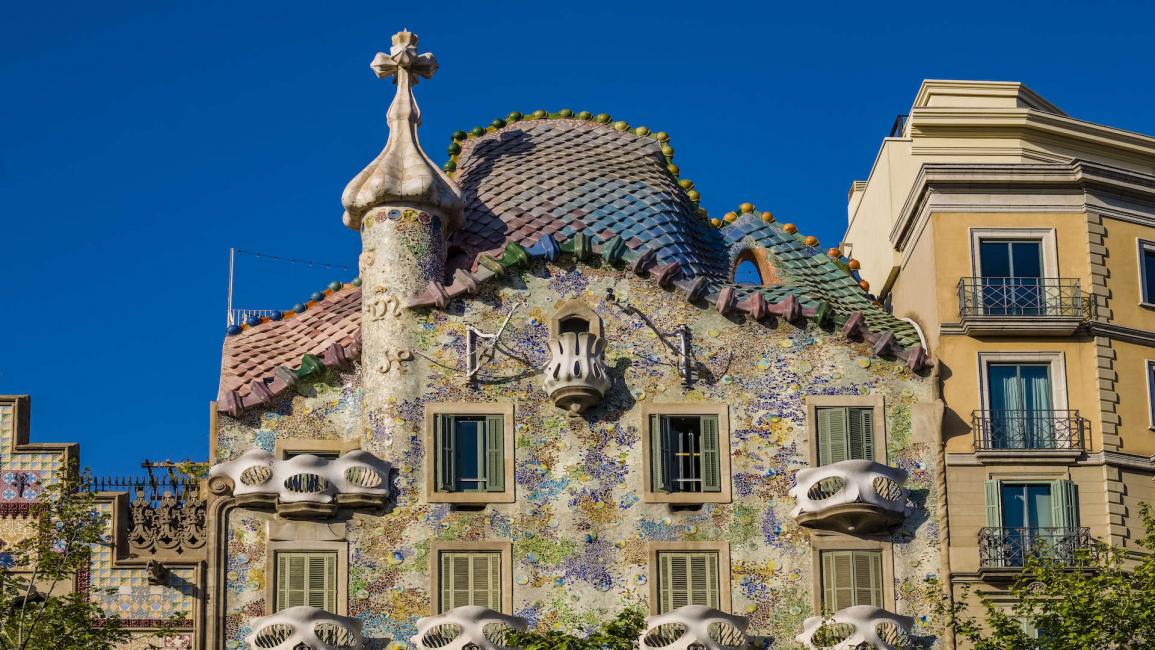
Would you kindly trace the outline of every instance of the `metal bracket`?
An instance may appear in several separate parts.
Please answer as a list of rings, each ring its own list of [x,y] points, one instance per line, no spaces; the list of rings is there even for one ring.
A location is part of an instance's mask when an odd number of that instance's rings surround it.
[[[471,325],[467,325],[466,339],[467,377],[471,383],[476,381],[476,376],[483,367],[494,359],[499,348],[500,338],[517,309],[523,305],[519,302],[514,304],[496,333],[492,334],[487,334],[477,329]]]
[[[696,361],[693,356],[691,328],[684,324],[679,324],[672,332],[663,332],[644,314],[637,308],[627,302],[620,301],[615,295],[611,286],[606,291],[606,300],[617,307],[622,311],[639,319],[656,334],[658,339],[676,359],[675,366],[686,388],[692,387],[695,377]]]

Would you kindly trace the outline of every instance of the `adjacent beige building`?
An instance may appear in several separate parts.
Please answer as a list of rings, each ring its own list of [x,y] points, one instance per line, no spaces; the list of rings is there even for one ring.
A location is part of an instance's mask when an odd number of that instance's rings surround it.
[[[997,595],[1033,552],[1065,556],[1094,538],[1134,550],[1142,532],[1138,504],[1151,501],[1154,492],[1153,377],[1155,362],[1155,138],[1078,120],[1019,83],[927,80],[921,85],[908,116],[902,116],[882,145],[867,181],[856,181],[850,190],[844,250],[861,265],[859,272],[894,315],[917,323],[938,363],[945,412],[943,434],[947,504],[939,519],[949,537],[949,578],[955,594],[967,582]]]

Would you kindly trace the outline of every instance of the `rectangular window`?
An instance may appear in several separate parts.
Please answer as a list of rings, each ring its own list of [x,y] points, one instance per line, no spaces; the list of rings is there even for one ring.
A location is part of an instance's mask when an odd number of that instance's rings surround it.
[[[720,593],[719,556],[717,552],[657,552],[658,580],[659,613],[663,613],[688,605],[701,605],[715,609],[720,608]]]
[[[655,492],[676,493],[717,493],[722,491],[719,421],[717,415],[668,415],[652,414],[650,418],[651,490]]]
[[[883,608],[884,581],[882,555],[880,551],[822,551],[821,555],[822,607],[825,613],[833,613],[846,608],[858,605],[867,605]]]
[[[1139,264],[1141,291],[1141,302],[1148,305],[1155,305],[1155,242],[1139,240]]]
[[[987,527],[995,530],[989,533],[988,562],[998,566],[1023,566],[1028,557],[1046,554],[1062,557],[1071,553],[1079,522],[1077,488],[1074,482],[1065,479],[1045,482],[1032,482],[987,480],[985,487]]]
[[[984,314],[995,316],[1033,316],[1043,314],[1045,306],[1045,295],[1040,282],[1043,271],[1042,240],[983,240],[979,243],[979,261],[982,277],[981,288]]]
[[[874,460],[874,412],[872,408],[820,407],[816,409],[818,457],[819,465],[826,465],[852,459]]]
[[[503,492],[505,488],[505,461],[504,416],[500,414],[488,415],[463,415],[435,414],[434,419],[434,438],[436,442],[436,491],[441,492]]]
[[[331,612],[336,612],[337,586],[337,554],[333,552],[276,552],[276,612],[291,607],[307,605]]]
[[[441,551],[439,557],[440,588],[439,608],[441,613],[460,606],[475,605],[498,611],[502,611],[502,569],[500,552],[469,552]]]
[[[1050,364],[990,363],[987,368],[990,415],[989,434],[993,446],[1002,449],[1050,449],[1056,447],[1056,420],[1053,403],[1053,391],[1050,373]]]
[[[1149,404],[1149,426],[1155,429],[1155,360],[1148,360],[1146,364],[1147,383]]]

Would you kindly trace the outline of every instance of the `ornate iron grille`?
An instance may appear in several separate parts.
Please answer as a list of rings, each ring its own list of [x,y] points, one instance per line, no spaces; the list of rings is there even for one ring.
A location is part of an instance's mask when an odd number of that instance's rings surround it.
[[[200,549],[205,543],[205,499],[198,480],[173,477],[155,477],[151,472],[148,477],[91,477],[83,486],[91,492],[126,492],[129,498],[128,517],[121,520],[121,534],[125,534],[131,548],[136,551],[156,553],[166,551],[181,553]]]
[[[1078,410],[1052,410],[1044,411],[1022,410],[978,410],[972,412],[972,428],[975,434],[975,445],[977,450],[1036,449],[1083,450],[1087,420],[1081,417]]]
[[[986,568],[1014,568],[1024,566],[1029,558],[1055,561],[1068,566],[1077,566],[1083,563],[1077,551],[1091,548],[1091,538],[1088,528],[1006,528],[984,527],[979,533],[980,566]]]
[[[960,317],[994,316],[996,317],[1087,318],[1086,308],[1078,279],[1068,278],[969,277],[960,279],[958,290]]]

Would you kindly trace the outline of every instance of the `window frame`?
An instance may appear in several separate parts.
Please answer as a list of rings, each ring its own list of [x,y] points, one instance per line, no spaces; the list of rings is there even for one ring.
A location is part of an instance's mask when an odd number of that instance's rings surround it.
[[[510,401],[492,402],[445,402],[427,403],[425,407],[425,447],[424,460],[426,500],[430,503],[482,504],[495,503],[514,503],[516,498],[514,470],[515,433],[514,426],[514,404]],[[440,446],[436,433],[435,419],[437,415],[464,416],[501,416],[503,420],[503,437],[502,441],[504,473],[502,491],[441,491],[437,484],[437,458]]]
[[[643,503],[686,504],[725,503],[732,502],[731,454],[729,412],[728,405],[714,402],[680,402],[671,403],[645,404],[640,411],[642,439],[643,469],[642,476]],[[653,471],[652,464],[653,452],[651,440],[651,416],[712,416],[717,418],[718,426],[719,474],[720,490],[716,492],[661,492],[653,490]]]
[[[1144,368],[1146,380],[1148,404],[1148,414],[1149,420],[1148,429],[1155,431],[1155,359],[1146,359],[1144,362]]]
[[[1141,238],[1137,238],[1137,271],[1139,278],[1139,298],[1138,302],[1141,307],[1155,308],[1155,302],[1151,302],[1147,301],[1147,295],[1149,290],[1154,290],[1151,285],[1155,283],[1155,278],[1148,278],[1145,273],[1144,260],[1144,256],[1149,253],[1155,256],[1155,241],[1147,240]]]
[[[873,410],[873,451],[874,461],[884,465],[888,463],[887,442],[888,431],[884,396],[880,394],[858,395],[811,395],[805,397],[807,438],[809,442],[808,459],[811,467],[819,467],[819,451],[818,408],[869,408]]]
[[[276,614],[278,575],[278,555],[282,553],[330,553],[336,555],[336,567],[335,610],[331,613],[343,616],[348,614],[348,580],[349,570],[347,541],[303,541],[284,539],[268,541],[265,555],[266,573],[264,594],[266,615]]]
[[[981,265],[980,249],[982,241],[1011,241],[1015,240],[1032,241],[1039,241],[1042,258],[1042,278],[1059,278],[1056,229],[1050,228],[969,228],[971,247],[971,269],[972,277],[983,277]]]
[[[359,440],[337,439],[320,439],[291,438],[287,439],[279,439],[275,442],[274,457],[280,460],[286,460],[296,455],[313,454],[336,454],[338,458],[348,451],[357,450],[361,448]]]
[[[1064,352],[978,352],[978,374],[980,402],[980,411],[990,411],[989,368],[990,364],[1030,364],[1034,365],[1049,364],[1050,378],[1052,393],[1052,411],[1069,411],[1065,356]]]
[[[435,614],[441,613],[441,557],[443,553],[495,553],[499,555],[501,600],[500,613],[512,614],[513,605],[512,552],[512,543],[508,541],[495,541],[432,541],[429,548],[429,589],[431,608]]]
[[[661,574],[659,556],[664,553],[716,553],[718,558],[718,575],[719,611],[730,611],[732,607],[731,588],[731,564],[729,543],[725,541],[719,542],[649,542],[648,547],[648,580],[649,610],[652,615],[660,615],[660,587],[659,583]]]
[[[822,552],[848,551],[880,552],[882,561],[882,609],[895,612],[896,598],[894,583],[895,572],[893,550],[893,543],[889,541],[855,538],[843,535],[822,533],[811,536],[812,573],[812,584],[811,595],[812,611],[819,615],[823,610],[824,588],[822,574]]]

